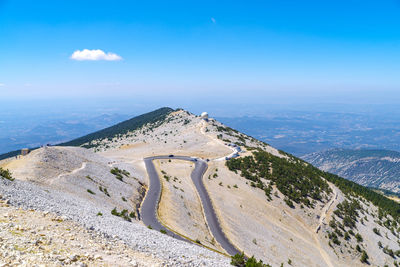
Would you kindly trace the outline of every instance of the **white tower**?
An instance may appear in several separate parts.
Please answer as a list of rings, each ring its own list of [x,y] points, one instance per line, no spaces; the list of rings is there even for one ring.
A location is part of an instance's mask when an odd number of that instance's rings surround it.
[[[208,113],[207,112],[203,112],[202,114],[201,112],[201,118],[205,120],[208,120]]]

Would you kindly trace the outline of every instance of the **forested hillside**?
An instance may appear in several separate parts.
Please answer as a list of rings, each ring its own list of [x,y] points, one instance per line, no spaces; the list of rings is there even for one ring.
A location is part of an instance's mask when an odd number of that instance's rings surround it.
[[[139,128],[148,123],[154,123],[163,120],[169,114],[174,111],[173,109],[166,107],[155,110],[122,122],[113,126],[107,128],[93,133],[73,140],[65,143],[59,144],[61,146],[80,146],[86,144],[82,147],[89,148],[96,146],[90,143],[90,142],[97,139],[110,139],[117,135],[123,135],[129,131],[133,131]]]

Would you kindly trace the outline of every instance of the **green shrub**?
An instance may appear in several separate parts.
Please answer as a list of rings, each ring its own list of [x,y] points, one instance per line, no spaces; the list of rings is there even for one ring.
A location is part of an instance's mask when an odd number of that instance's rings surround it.
[[[12,176],[11,172],[7,169],[4,169],[0,167],[0,177],[1,177],[8,180],[13,181],[15,180]]]
[[[368,263],[368,259],[369,257],[367,253],[366,254],[365,250],[363,250],[362,253],[360,260],[362,263]]]
[[[111,197],[109,193],[108,192],[107,188],[104,187],[104,188],[101,186],[99,186],[99,190],[105,194],[109,197]]]
[[[244,254],[243,251],[240,255],[239,253],[231,257],[231,265],[238,266],[240,267],[245,266],[245,261]]]
[[[250,258],[246,260],[246,259],[243,252],[242,253],[238,253],[235,255],[231,257],[231,265],[241,267],[272,267],[268,264],[265,264],[261,261],[263,260],[257,261],[253,256]]]
[[[383,248],[383,252],[386,254],[387,254],[393,258],[395,257],[394,254],[393,250],[389,248],[387,247],[389,246],[387,246]]]
[[[358,233],[355,235],[355,237],[357,241],[358,242],[362,242],[363,240],[362,236]]]
[[[129,214],[128,215],[128,210],[124,209],[120,212],[119,213],[115,207],[111,212],[112,215],[120,217],[127,221],[131,222],[132,221],[131,218],[135,218],[135,215],[134,212],[132,212]],[[133,215],[134,217],[132,217]]]
[[[373,231],[375,234],[380,236],[381,235],[379,230],[377,228],[373,228]]]
[[[123,182],[123,175],[127,177],[130,175],[129,172],[120,169],[116,167],[110,170],[111,175],[112,174],[116,176],[115,177],[119,180]]]
[[[247,260],[245,266],[246,267],[264,267],[268,265],[263,264],[262,260],[257,261],[254,257],[253,255],[252,257]]]
[[[87,192],[91,194],[95,195],[95,193],[89,189],[87,189]]]
[[[348,232],[345,232],[344,237],[345,240],[349,240],[350,238],[350,236]]]

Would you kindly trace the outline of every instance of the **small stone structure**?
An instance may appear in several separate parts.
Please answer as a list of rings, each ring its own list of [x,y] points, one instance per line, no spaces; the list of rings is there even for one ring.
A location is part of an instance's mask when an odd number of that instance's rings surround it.
[[[29,154],[30,150],[27,148],[25,148],[21,150],[21,155],[24,156],[28,154]]]

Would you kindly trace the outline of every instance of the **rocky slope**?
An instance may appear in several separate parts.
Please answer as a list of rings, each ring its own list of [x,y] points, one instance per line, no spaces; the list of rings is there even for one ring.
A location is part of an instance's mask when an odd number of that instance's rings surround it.
[[[334,149],[310,154],[306,155],[302,158],[322,170],[336,174],[365,186],[379,188],[389,190],[395,192],[400,192],[400,153],[395,151],[381,150],[361,150],[339,149]]]
[[[23,208],[27,213],[32,210],[56,216],[75,223],[87,231],[95,232],[105,239],[106,244],[119,240],[120,244],[125,244],[135,253],[146,256],[149,260],[142,262],[136,256],[129,256],[129,251],[120,256],[131,259],[126,265],[121,262],[121,266],[134,266],[131,262],[136,263],[141,266],[227,266],[230,260],[216,253],[194,245],[174,239],[161,233],[149,229],[140,222],[137,211],[137,206],[142,198],[142,184],[140,179],[147,179],[140,171],[136,171],[130,164],[112,161],[83,148],[65,147],[50,147],[36,150],[27,156],[19,159],[0,163],[2,167],[10,169],[16,179],[13,181],[0,177],[0,194],[11,207]],[[128,170],[129,174],[123,174],[121,179],[110,172],[117,167],[123,173]],[[32,255],[30,262],[40,263],[45,260],[40,255]],[[62,224],[53,225],[55,232],[63,232]],[[10,246],[6,250],[12,254],[17,249]],[[98,266],[90,261],[87,265]],[[15,220],[20,220],[20,216],[16,216]],[[10,240],[11,243],[19,240]]]
[[[161,265],[161,261],[150,256],[136,251],[117,238],[102,235],[95,231],[86,229],[70,220],[66,220],[65,216],[57,216],[51,213],[32,210],[28,210],[18,209],[5,203],[9,201],[0,199],[0,266],[33,266],[37,264],[42,264],[48,266],[74,265],[79,266],[140,266]]]
[[[297,266],[361,266],[367,264],[373,266],[396,265],[400,256],[399,238],[400,210],[398,205],[367,189],[315,168],[303,161],[226,126],[213,119],[205,120],[184,110],[172,111],[168,109],[151,120],[132,120],[136,123],[131,130],[124,128],[122,133],[110,128],[111,136],[100,134],[83,138],[77,144],[90,149],[65,147],[43,148],[22,159],[3,161],[0,165],[11,170],[15,177],[15,181],[0,179],[0,193],[14,206],[54,213],[76,223],[84,228],[122,241],[137,253],[143,253],[153,258],[155,264],[191,266],[225,266],[229,264],[229,258],[193,244],[176,240],[150,229],[141,224],[139,216],[127,216],[140,203],[142,189],[150,186],[143,161],[144,157],[173,154],[203,158],[209,165],[203,178],[224,233],[238,249],[274,266],[288,265]],[[170,177],[163,180],[163,195],[158,212],[163,222],[183,236],[194,238],[224,254],[218,244],[212,244],[212,234],[207,231],[206,221],[201,216],[201,205],[188,175],[191,169],[174,160],[157,162],[160,174]],[[110,196],[104,194],[105,186]]]

